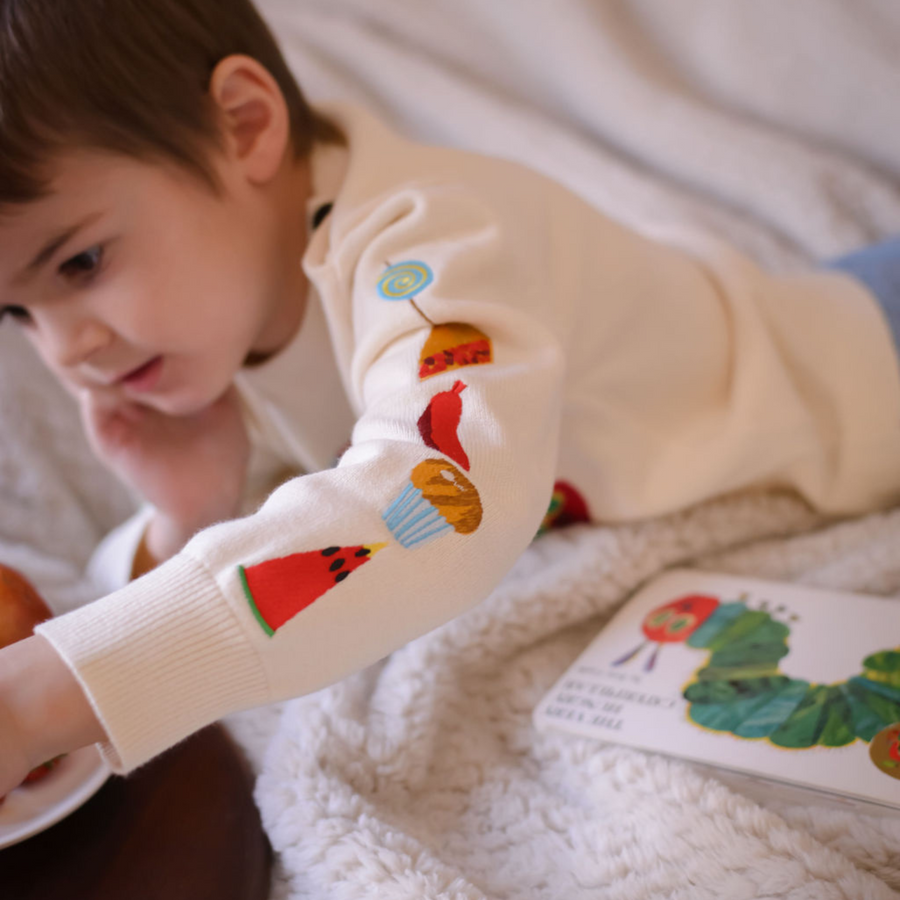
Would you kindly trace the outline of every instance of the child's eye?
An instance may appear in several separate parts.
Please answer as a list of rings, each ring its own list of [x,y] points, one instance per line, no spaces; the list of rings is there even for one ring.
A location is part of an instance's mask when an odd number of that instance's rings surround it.
[[[60,273],[67,277],[76,277],[96,274],[101,264],[103,257],[103,248],[100,244],[73,257],[62,264],[59,269]]]
[[[0,309],[0,322],[1,324],[7,315],[14,319],[22,321],[29,321],[29,314],[23,307],[13,306],[6,306],[1,308]]]

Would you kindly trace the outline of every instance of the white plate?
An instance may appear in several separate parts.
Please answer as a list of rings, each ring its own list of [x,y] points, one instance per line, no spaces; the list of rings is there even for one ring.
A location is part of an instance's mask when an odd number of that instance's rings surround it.
[[[47,775],[39,781],[13,790],[0,805],[0,848],[17,843],[50,827],[77,809],[93,796],[112,774],[96,747],[90,746],[69,754]]]

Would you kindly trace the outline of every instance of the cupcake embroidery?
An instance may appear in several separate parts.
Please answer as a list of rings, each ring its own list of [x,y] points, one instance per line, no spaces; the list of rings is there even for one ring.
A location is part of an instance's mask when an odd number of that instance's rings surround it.
[[[472,534],[481,524],[483,513],[480,497],[476,488],[456,466],[443,459],[428,459],[415,467],[402,491],[382,515],[388,528],[401,545],[408,549],[418,546],[452,530],[459,534]]]

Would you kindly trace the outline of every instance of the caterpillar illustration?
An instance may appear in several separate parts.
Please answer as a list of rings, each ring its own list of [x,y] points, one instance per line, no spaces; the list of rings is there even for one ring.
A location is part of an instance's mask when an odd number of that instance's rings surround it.
[[[743,739],[763,739],[780,748],[843,747],[858,739],[868,742],[900,723],[900,647],[873,653],[863,660],[860,673],[838,683],[818,684],[781,673],[779,663],[788,653],[789,624],[776,620],[766,608],[750,609],[744,600],[722,603],[712,596],[690,595],[656,608],[645,617],[641,626],[647,641],[613,663],[620,666],[635,656],[650,641],[658,643],[645,669],[651,669],[662,644],[677,642],[709,653],[706,664],[696,672],[682,694],[689,703],[688,720],[707,730],[729,733]],[[896,751],[892,740],[886,748],[884,764],[872,758],[887,774]]]
[[[642,621],[642,630],[646,640],[629,652],[613,662],[613,666],[619,666],[633,659],[649,642],[657,645],[645,663],[644,671],[652,671],[658,658],[660,650],[663,644],[684,642],[711,616],[719,605],[719,599],[704,595],[690,595],[670,602],[651,611]]]

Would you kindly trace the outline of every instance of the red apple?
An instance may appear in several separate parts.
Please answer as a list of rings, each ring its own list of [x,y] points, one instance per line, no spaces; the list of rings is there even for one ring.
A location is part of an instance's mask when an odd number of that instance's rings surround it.
[[[52,613],[35,589],[20,573],[0,563],[0,648],[28,637],[33,633],[34,626],[51,617]]]
[[[32,585],[19,573],[13,569],[0,564],[0,648],[31,636],[36,625],[52,616],[51,611]],[[26,783],[39,780],[51,771],[58,758],[35,768],[26,778]]]

